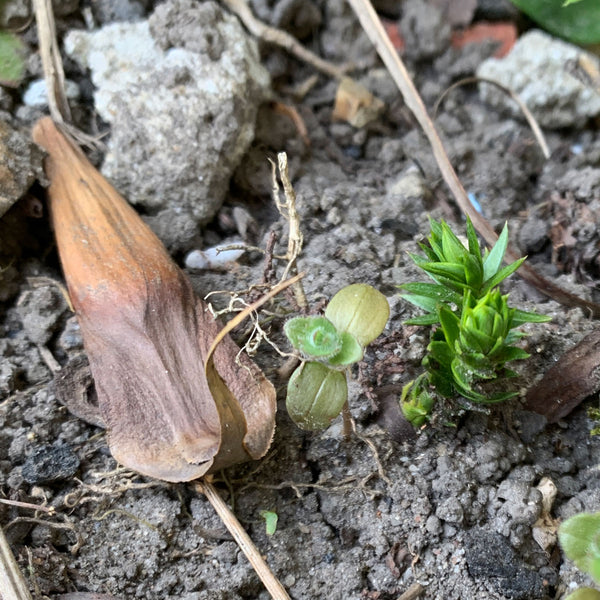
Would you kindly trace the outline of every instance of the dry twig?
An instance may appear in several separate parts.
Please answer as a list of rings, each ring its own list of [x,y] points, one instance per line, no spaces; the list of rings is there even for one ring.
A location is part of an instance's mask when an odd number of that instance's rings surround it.
[[[240,548],[247,558],[274,600],[291,600],[285,589],[270,569],[251,539],[228,506],[211,483],[204,479],[195,483],[194,487],[196,491],[206,496]]]
[[[443,92],[434,105],[433,112],[434,116],[436,115],[440,105],[444,98],[453,90],[461,86],[473,83],[484,83],[495,86],[514,100],[523,114],[529,125],[546,159],[550,159],[550,151],[542,131],[537,121],[527,106],[515,91],[507,87],[492,79],[480,77],[466,77],[452,84]]]
[[[420,596],[425,590],[423,586],[418,583],[414,583],[400,596],[399,596],[397,600],[414,600]]]
[[[288,33],[265,24],[254,16],[245,0],[222,0],[225,5],[242,21],[247,29],[255,36],[266,42],[280,47],[286,50],[301,60],[311,65],[318,70],[333,78],[340,79],[344,76],[345,70],[326,61],[310,51],[300,44],[297,39]]]
[[[51,0],[33,0],[38,34],[40,55],[41,57],[48,98],[48,103],[52,119],[64,130],[79,142],[88,146],[98,146],[98,140],[84,133],[71,124],[71,113],[65,91],[65,77],[56,32],[55,22]]]
[[[57,39],[51,0],[33,0],[37,26],[41,58],[47,90],[50,113],[54,121],[60,124],[71,122],[71,115],[65,91],[65,77]]]
[[[280,200],[275,162],[271,161],[272,169],[272,195],[278,210],[289,226],[288,239],[288,246],[286,256],[288,263],[285,268],[281,281],[287,280],[288,273],[297,274],[297,259],[301,252],[303,244],[303,237],[300,226],[300,219],[296,207],[296,196],[290,181],[288,170],[287,156],[285,151],[277,154],[279,174],[283,188],[285,203]],[[293,286],[295,299],[301,309],[308,309],[308,302],[301,282],[300,281]]]
[[[4,600],[33,600],[28,587],[18,567],[3,531],[2,527],[0,527],[0,597]]]

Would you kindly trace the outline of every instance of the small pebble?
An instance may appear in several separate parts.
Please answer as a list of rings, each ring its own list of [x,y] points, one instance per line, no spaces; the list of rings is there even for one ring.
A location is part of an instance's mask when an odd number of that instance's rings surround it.
[[[213,269],[217,270],[225,268],[228,264],[233,262],[240,258],[244,253],[246,249],[219,250],[225,246],[221,246],[207,249],[203,251],[199,250],[194,250],[187,255],[184,262],[186,267],[190,269],[203,270]],[[233,245],[244,245],[240,242],[234,242]]]
[[[75,474],[80,464],[80,460],[70,447],[61,443],[60,445],[42,445],[33,450],[33,451],[22,466],[22,474],[23,478],[27,483],[40,485],[70,478]]]
[[[41,108],[48,106],[48,99],[46,82],[42,79],[31,82],[25,91],[23,97],[23,103],[28,106]],[[66,79],[65,86],[65,92],[68,99],[75,100],[79,98],[80,93],[78,85],[74,82]]]

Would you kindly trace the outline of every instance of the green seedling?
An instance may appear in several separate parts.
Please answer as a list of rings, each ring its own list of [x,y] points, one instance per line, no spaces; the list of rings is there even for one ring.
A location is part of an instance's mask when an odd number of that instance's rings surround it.
[[[583,588],[579,588],[567,596],[564,600],[600,600],[600,591],[593,588],[585,587]]]
[[[305,357],[315,359],[324,359],[331,365],[343,366],[355,363],[362,359],[363,349],[354,336],[347,332],[340,333],[336,327],[326,317],[297,317],[287,321],[283,330],[294,347],[302,353]]]
[[[410,283],[399,286],[404,293],[402,297],[425,311],[425,315],[408,320],[407,324],[435,326],[423,362],[426,372],[405,386],[400,400],[404,416],[417,427],[424,424],[432,410],[437,397],[452,398],[460,396],[473,402],[489,404],[505,400],[515,395],[513,391],[487,392],[485,382],[494,382],[496,389],[499,381],[515,375],[506,365],[510,361],[526,358],[530,355],[514,344],[525,335],[515,328],[527,322],[547,322],[549,317],[512,308],[508,304],[508,295],[501,295],[498,285],[519,268],[524,258],[502,268],[502,263],[508,242],[508,231],[506,225],[493,248],[482,252],[472,222],[467,220],[467,245],[463,244],[445,222],[437,222],[432,219],[430,236],[425,244],[419,244],[425,255],[410,255],[415,263],[427,273],[434,283]]]
[[[317,358],[329,358],[339,353],[342,348],[342,338],[333,324],[327,319],[323,317],[296,317],[286,322],[284,326],[284,331],[293,346],[306,356]]]
[[[0,31],[0,85],[4,85],[10,87],[18,87],[23,79],[26,69],[26,53],[25,46],[20,37],[13,33],[5,31]]]
[[[347,376],[346,372],[350,366],[362,360],[365,347],[381,334],[389,317],[389,305],[385,296],[367,284],[353,284],[342,289],[333,297],[326,309],[324,317],[297,317],[290,320],[284,325],[284,330],[293,347],[301,353],[304,360],[291,376],[288,384],[286,404],[290,416],[300,428],[310,430],[323,430],[339,415],[348,398]]]
[[[267,535],[272,535],[276,532],[278,520],[278,516],[276,512],[265,510],[260,511],[260,516],[264,519],[265,523],[265,530]]]
[[[351,334],[363,348],[374,341],[382,333],[389,317],[389,305],[385,296],[371,286],[364,284],[353,284],[343,288],[334,295],[325,310],[325,317],[330,320],[339,332]]]
[[[307,430],[321,430],[327,428],[331,422],[341,411],[348,398],[348,390],[346,376],[343,372],[329,368],[325,364],[317,362],[303,362],[294,372],[290,378],[287,390],[286,406],[289,414],[293,421],[300,427]]]
[[[581,513],[571,517],[562,523],[558,531],[559,542],[566,556],[581,570],[591,575],[595,582],[600,584],[600,513]],[[591,588],[580,588],[569,595],[565,600],[600,600],[600,592]]]

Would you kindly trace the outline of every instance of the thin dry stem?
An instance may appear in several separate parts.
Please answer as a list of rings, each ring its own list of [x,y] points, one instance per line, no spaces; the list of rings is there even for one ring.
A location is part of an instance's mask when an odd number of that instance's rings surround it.
[[[3,600],[33,600],[28,587],[19,569],[3,531],[2,527],[0,527],[0,597]]]
[[[228,506],[211,483],[205,480],[195,482],[195,487],[197,492],[205,495],[240,548],[247,558],[274,600],[291,600],[281,582],[277,579],[244,529]]]
[[[290,105],[280,102],[275,102],[273,105],[274,111],[287,117],[291,120],[305,145],[310,146],[311,144],[306,125],[296,108]]]
[[[60,124],[71,121],[71,115],[65,91],[65,77],[56,34],[56,30],[51,0],[33,0],[38,32],[40,51],[47,91],[50,113],[54,121]]]
[[[413,584],[402,594],[396,600],[414,600],[420,596],[426,589],[418,582]]]
[[[300,273],[291,278],[281,282],[275,286],[267,293],[257,301],[248,306],[241,311],[227,323],[214,339],[210,347],[205,360],[205,365],[207,365],[217,345],[222,341],[224,337],[267,301],[275,296],[290,286],[301,280],[305,273]]]
[[[289,273],[297,274],[297,259],[303,248],[303,237],[300,226],[300,218],[296,208],[296,196],[289,177],[287,155],[284,151],[277,154],[278,162],[277,166],[282,184],[285,201],[280,200],[276,166],[272,161],[272,192],[273,198],[279,212],[288,223],[289,228],[286,258],[288,262],[282,277],[282,281],[286,279]],[[308,309],[308,304],[302,283],[298,282],[293,288],[296,301],[301,309]]]
[[[293,36],[286,32],[267,25],[254,16],[245,0],[222,0],[225,5],[238,17],[249,31],[255,36],[268,43],[273,44],[282,48],[289,52],[299,59],[311,65],[318,70],[333,78],[340,79],[344,76],[345,69],[334,65],[326,61],[308,50],[297,41]]]
[[[19,501],[2,498],[0,498],[0,503],[21,508],[44,512],[52,516],[56,515],[56,508],[52,506],[39,505],[37,504]]]
[[[51,0],[33,0],[39,43],[39,48],[47,91],[50,114],[55,123],[67,134],[80,143],[89,147],[100,146],[98,139],[84,133],[72,125],[71,113],[65,91],[65,76],[57,38],[53,9]]]
[[[346,440],[350,439],[351,435],[356,432],[356,427],[353,419],[351,413],[348,401],[347,399],[342,408],[343,426],[343,435]]]
[[[549,159],[551,154],[543,133],[537,121],[527,106],[515,91],[510,88],[505,86],[494,80],[482,77],[466,77],[454,83],[443,92],[436,102],[433,109],[434,116],[436,115],[440,105],[444,98],[453,90],[461,86],[473,83],[484,83],[492,85],[496,87],[509,96],[516,102],[528,123],[540,147],[545,158]]]
[[[342,493],[348,490],[359,490],[372,500],[383,495],[382,491],[369,488],[365,485],[377,474],[375,472],[371,472],[366,475],[361,477],[357,476],[350,476],[331,485],[325,485],[329,480],[321,482],[321,479],[316,483],[306,483],[291,481],[285,481],[277,485],[249,483],[239,490],[240,494],[244,490],[253,488],[257,489],[278,490],[290,488],[296,493],[297,498],[302,498],[302,494],[300,490],[304,489],[317,490],[321,490],[330,493]]]
[[[385,31],[374,9],[369,0],[348,0],[359,20],[402,94],[406,106],[411,110],[428,139],[438,166],[446,183],[450,189],[462,211],[470,217],[475,227],[489,245],[493,245],[497,239],[497,235],[487,220],[477,212],[469,200],[462,184],[450,162],[437,131],[405,67]],[[543,277],[527,264],[523,264],[519,270],[519,274],[543,293],[564,305],[581,307],[596,317],[600,317],[600,305],[586,300],[564,290],[557,285]],[[506,251],[505,260],[513,262],[520,256],[510,247]]]

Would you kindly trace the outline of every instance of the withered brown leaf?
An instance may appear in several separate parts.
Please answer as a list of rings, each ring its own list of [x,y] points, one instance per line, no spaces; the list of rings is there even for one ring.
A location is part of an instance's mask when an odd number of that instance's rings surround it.
[[[48,191],[50,214],[70,298],[78,318],[96,387],[101,414],[107,427],[109,448],[119,463],[146,475],[169,481],[187,481],[236,462],[259,458],[266,453],[273,436],[276,406],[274,388],[248,356],[238,355],[239,349],[228,336],[214,350],[214,358],[205,366],[211,344],[221,328],[194,292],[188,279],[172,260],[159,240],[134,210],[89,162],[81,150],[60,133],[50,118],[43,118],[34,126],[33,140],[49,153],[44,166],[51,182]]]
[[[555,423],[565,417],[572,411],[584,400],[600,390],[600,330],[594,330],[580,342],[561,356],[558,360],[545,374],[540,381],[528,390],[524,407],[528,410],[544,415],[549,423]]]

